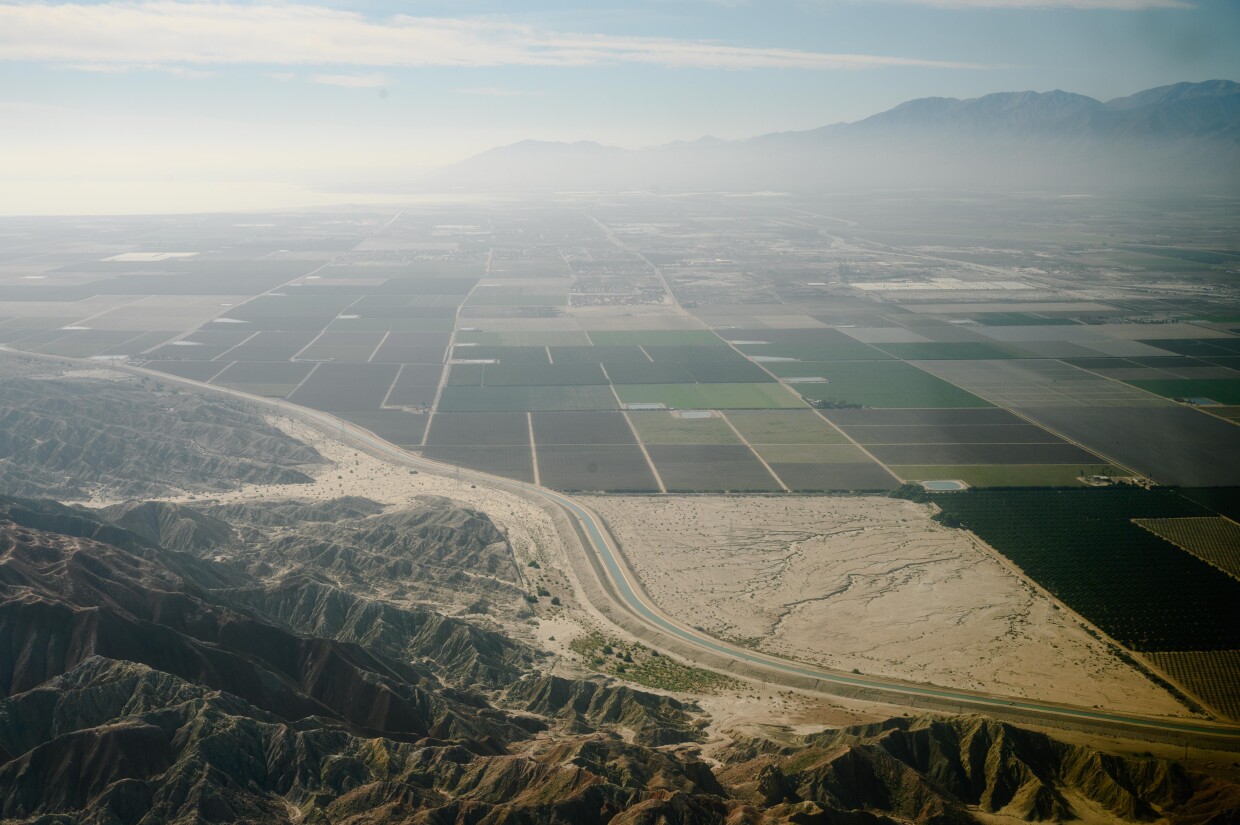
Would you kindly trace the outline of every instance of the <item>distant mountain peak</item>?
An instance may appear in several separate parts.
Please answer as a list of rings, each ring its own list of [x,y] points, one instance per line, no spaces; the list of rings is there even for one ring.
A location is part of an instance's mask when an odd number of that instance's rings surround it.
[[[1183,82],[1149,89],[1129,96],[1112,99],[1105,104],[1108,109],[1118,111],[1140,107],[1214,98],[1223,98],[1240,95],[1240,83],[1219,79],[1195,83]]]
[[[678,187],[730,190],[761,189],[811,189],[823,186],[959,186],[1088,189],[1098,191],[1136,187],[1172,187],[1186,192],[1204,188],[1232,193],[1240,186],[1240,84],[1223,79],[1195,83],[1176,83],[1105,102],[1065,90],[996,92],[972,98],[928,97],[911,100],[862,120],[801,131],[773,132],[742,140],[722,140],[709,136],[631,151],[590,141],[560,142],[529,140],[483,153],[446,169],[434,185],[478,189],[616,189]]]

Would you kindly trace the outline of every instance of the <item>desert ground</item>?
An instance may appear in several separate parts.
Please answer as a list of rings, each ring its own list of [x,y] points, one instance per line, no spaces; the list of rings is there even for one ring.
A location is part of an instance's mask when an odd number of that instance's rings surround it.
[[[1164,691],[1110,654],[1076,617],[1018,575],[972,535],[933,523],[931,506],[878,496],[591,496],[583,500],[607,521],[650,597],[671,616],[723,638],[778,655],[835,668],[954,687],[1147,714],[1184,715],[1188,711]],[[414,504],[418,496],[443,496],[486,513],[507,536],[531,588],[542,583],[565,596],[562,608],[539,610],[539,618],[505,629],[556,654],[555,671],[580,674],[583,664],[567,647],[572,639],[599,627],[621,639],[627,635],[598,614],[583,597],[553,520],[544,510],[519,496],[445,475],[416,472],[347,444],[295,418],[276,413],[267,422],[314,447],[331,463],[312,470],[312,484],[252,486],[208,496],[213,501],[280,499],[324,500],[346,495],[366,497],[397,508]],[[725,692],[706,700],[718,731],[744,722],[792,727],[865,719],[873,711],[858,703],[765,690]],[[187,494],[168,499],[190,503],[208,498]],[[89,377],[119,377],[101,370]]]
[[[1072,614],[1016,574],[970,534],[933,523],[931,506],[886,497],[671,497],[593,497],[588,502],[609,524],[652,599],[677,620],[762,651],[838,669],[961,688],[1146,714],[1181,715],[1187,711],[1164,691],[1113,656]]]

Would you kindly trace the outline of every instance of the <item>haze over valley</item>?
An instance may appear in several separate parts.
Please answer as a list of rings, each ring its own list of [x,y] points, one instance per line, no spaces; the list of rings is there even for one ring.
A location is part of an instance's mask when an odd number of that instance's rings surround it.
[[[0,69],[11,81],[0,111],[0,615],[0,822],[27,825],[198,823],[753,825],[946,825],[1059,822],[1219,825],[1240,821],[1240,94],[1235,7],[1211,0],[896,0],[890,2],[521,4],[138,3],[0,3]]]

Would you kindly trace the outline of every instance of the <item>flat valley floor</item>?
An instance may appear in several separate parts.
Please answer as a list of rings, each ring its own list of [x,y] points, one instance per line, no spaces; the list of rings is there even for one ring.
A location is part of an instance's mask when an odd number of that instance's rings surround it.
[[[1086,631],[1082,622],[1009,569],[992,551],[965,531],[949,529],[932,521],[932,505],[875,496],[781,497],[635,497],[592,497],[587,502],[606,519],[655,603],[681,622],[768,653],[842,670],[947,686],[1143,714],[1182,715],[1188,712],[1168,693],[1111,654],[1106,645]]]

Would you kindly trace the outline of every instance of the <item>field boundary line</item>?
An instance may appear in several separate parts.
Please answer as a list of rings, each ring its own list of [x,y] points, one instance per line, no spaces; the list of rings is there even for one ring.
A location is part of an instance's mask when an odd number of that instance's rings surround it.
[[[445,351],[445,367],[442,372],[430,410],[420,446],[426,446],[433,422],[436,413],[451,370],[451,362],[460,325],[462,310],[481,282],[481,276],[457,305],[453,321],[453,326],[449,341]],[[493,246],[488,254],[483,276],[490,272],[494,254]]]
[[[321,338],[327,331],[326,326],[324,329],[320,330],[312,339],[289,358],[289,362],[293,362],[299,360],[299,356]]]
[[[212,361],[219,361],[224,356],[241,346],[247,343],[263,331],[259,330],[251,334],[240,342],[225,350],[213,358],[207,360]]]
[[[1221,514],[1213,516],[1168,517],[1154,518],[1131,518],[1132,523],[1178,548],[1182,551],[1208,564],[1231,578],[1240,580],[1240,573],[1225,569],[1215,561],[1203,556],[1198,552],[1185,545],[1182,534],[1177,540],[1157,531],[1150,523],[1166,521],[1185,521],[1195,519],[1218,519],[1235,526],[1236,522]]]
[[[791,490],[782,479],[729,419],[723,410],[718,411],[720,416],[741,442],[762,465],[776,482],[777,482],[785,493],[790,493]]]
[[[1226,421],[1237,422],[1210,413],[1202,408],[1194,404],[1184,404],[1158,394],[1139,386],[1108,376],[1100,374],[1093,370],[1070,364],[1066,365],[1090,374],[1107,381],[1115,383],[1130,389],[1134,389],[1151,396],[1172,406],[1179,407],[1186,407]],[[1174,380],[1184,380],[1177,376],[1173,376]]]
[[[619,396],[604,364],[600,363],[600,368],[608,381],[608,385],[614,396],[625,421],[633,435],[637,444],[643,455],[662,494],[667,494],[666,486],[648,451],[647,447]]]
[[[1147,479],[1152,481],[1148,475],[1112,458],[1108,455],[1098,450],[1094,449],[1075,439],[1070,437],[1054,428],[1044,424],[1023,412],[1018,408],[1006,408],[1010,412],[1027,421],[1038,426],[1085,451],[1103,459],[1106,463],[1129,473],[1134,477]]]
[[[528,411],[526,413],[533,474],[533,483],[537,486],[541,486],[539,465],[536,442],[532,419],[532,412]]]
[[[762,370],[787,392],[795,396],[834,430],[839,433],[851,444],[858,449],[899,483],[903,484],[906,480],[897,475],[887,464],[878,460],[872,453],[824,416],[820,410],[812,405],[805,402],[803,397],[767,368],[764,363],[753,360],[738,348],[734,342],[718,336],[735,352]],[[732,426],[729,420],[728,425]]]
[[[384,334],[365,363],[372,363],[374,358],[390,336],[392,331],[389,328]]]
[[[390,396],[394,390],[402,375],[406,364],[400,364],[397,372],[392,382],[389,386],[379,406],[380,410],[388,408]]]
[[[868,450],[865,445],[858,442],[840,427],[837,426],[827,418],[819,408],[811,407],[810,409],[822,420],[839,433],[852,445],[861,451],[885,471],[895,479],[902,484],[907,482],[907,480],[898,475],[885,463],[881,461]]]
[[[179,333],[175,333],[166,338],[162,341],[151,346],[132,357],[137,357],[146,358],[149,354],[158,349],[168,345],[173,342],[182,340],[188,337],[195,332],[199,331],[202,327],[197,327],[192,330]]]
[[[114,349],[125,346],[131,342],[136,340],[149,332],[163,332],[161,331],[141,331],[119,343],[107,348],[108,349]],[[106,349],[96,354],[99,355],[104,354],[108,351]]]
[[[660,493],[666,494],[668,492],[666,486],[647,449],[646,445],[640,436],[627,410],[622,409],[621,413],[634,436],[637,444],[645,459],[659,488]]]
[[[236,362],[229,362],[212,374],[212,376],[202,383],[209,384],[230,368]],[[205,363],[215,363],[209,361]]]
[[[294,394],[312,377],[323,362],[315,362],[310,371],[306,375],[294,388],[285,398],[291,397]]]

